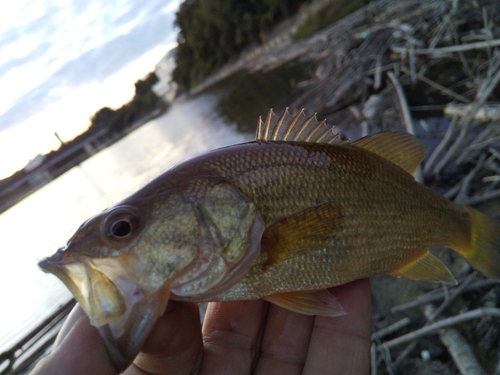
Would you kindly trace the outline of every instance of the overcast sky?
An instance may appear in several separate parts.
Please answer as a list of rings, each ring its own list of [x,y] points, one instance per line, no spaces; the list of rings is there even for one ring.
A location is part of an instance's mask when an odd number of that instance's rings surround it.
[[[55,130],[65,139],[70,139],[85,130],[93,113],[103,106],[117,107],[130,99],[134,91],[133,83],[154,69],[154,64],[175,44],[176,34],[173,23],[180,0],[119,0],[99,1],[19,0],[0,3],[0,161],[0,179],[20,168],[39,153],[45,153],[58,146],[53,134]]]

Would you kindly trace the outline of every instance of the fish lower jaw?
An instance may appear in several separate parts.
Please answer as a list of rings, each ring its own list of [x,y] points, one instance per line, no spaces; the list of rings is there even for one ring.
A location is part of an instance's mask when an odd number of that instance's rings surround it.
[[[157,320],[164,312],[168,303],[170,292],[168,285],[157,288],[141,283],[136,271],[130,272],[131,267],[125,267],[122,259],[114,258],[91,259],[75,255],[68,256],[59,251],[55,256],[43,260],[40,265],[45,270],[53,273],[57,276],[66,284],[90,319],[91,324],[98,328],[117,370],[122,371],[129,365],[139,352]],[[144,270],[140,264],[138,270]]]
[[[163,288],[154,293],[142,293],[144,292],[132,293],[127,300],[126,311],[119,317],[112,322],[98,326],[96,326],[118,371],[123,371],[133,360],[139,352],[157,320],[165,311],[170,296],[170,292],[167,288]]]

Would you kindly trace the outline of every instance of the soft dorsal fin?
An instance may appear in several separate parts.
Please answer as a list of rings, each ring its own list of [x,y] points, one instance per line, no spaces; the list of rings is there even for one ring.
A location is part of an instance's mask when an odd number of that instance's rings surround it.
[[[409,133],[395,132],[383,132],[362,138],[352,143],[353,146],[369,151],[397,165],[412,175],[416,169],[426,155],[427,151],[426,147],[415,137]]]
[[[340,135],[333,132],[333,127],[326,126],[326,120],[319,122],[315,119],[316,114],[312,115],[301,122],[299,120],[304,113],[303,109],[288,121],[284,121],[288,113],[288,108],[286,108],[276,121],[272,123],[272,118],[274,114],[271,108],[264,123],[260,116],[256,134],[256,142],[282,141],[295,142],[305,142],[331,144],[341,144]]]

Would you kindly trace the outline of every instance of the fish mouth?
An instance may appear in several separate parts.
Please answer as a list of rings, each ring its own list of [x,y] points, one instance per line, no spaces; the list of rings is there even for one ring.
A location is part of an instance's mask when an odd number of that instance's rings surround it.
[[[97,328],[104,342],[117,371],[123,371],[130,365],[140,350],[158,318],[164,313],[171,291],[167,288],[155,290],[140,285],[130,268],[124,265],[131,264],[119,257],[93,259],[60,249],[52,256],[41,260],[38,264],[43,271],[52,273],[60,279],[67,286],[90,319],[91,324]]]

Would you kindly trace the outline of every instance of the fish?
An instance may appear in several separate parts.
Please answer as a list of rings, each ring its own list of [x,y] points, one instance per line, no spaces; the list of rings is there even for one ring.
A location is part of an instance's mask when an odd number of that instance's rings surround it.
[[[184,162],[168,170],[122,201],[85,221],[67,243],[53,255],[40,261],[40,268],[57,276],[70,290],[101,335],[117,369],[124,369],[138,353],[156,321],[163,313],[170,299],[196,302],[263,299],[298,313],[336,317],[345,314],[345,310],[327,289],[358,279],[384,274],[411,279],[456,284],[454,276],[442,262],[428,250],[433,246],[444,246],[457,251],[477,270],[489,277],[500,279],[500,224],[495,219],[467,206],[457,205],[414,179],[413,174],[428,152],[418,139],[408,133],[382,132],[350,142],[344,140],[322,121],[315,120],[315,115],[306,117],[303,110],[292,116],[285,110],[277,120],[271,109],[265,121],[259,118],[255,141],[221,148]]]

